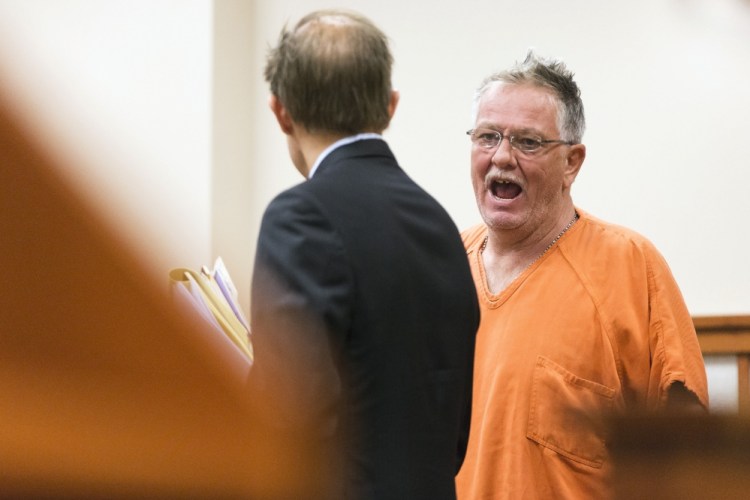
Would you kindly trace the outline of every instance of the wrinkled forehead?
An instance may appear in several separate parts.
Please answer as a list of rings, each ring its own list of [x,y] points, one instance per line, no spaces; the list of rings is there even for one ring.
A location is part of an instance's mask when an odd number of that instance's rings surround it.
[[[541,86],[527,83],[521,84],[506,83],[498,81],[489,83],[476,103],[475,118],[475,125],[514,126],[522,126],[527,129],[536,124],[535,128],[547,128],[550,124],[557,128],[559,107],[557,99],[551,90]]]
[[[523,83],[519,84],[496,81],[488,84],[485,88],[479,100],[480,107],[489,103],[503,102],[535,105],[539,107],[546,107],[557,108],[557,98],[552,90],[543,86],[530,83]]]

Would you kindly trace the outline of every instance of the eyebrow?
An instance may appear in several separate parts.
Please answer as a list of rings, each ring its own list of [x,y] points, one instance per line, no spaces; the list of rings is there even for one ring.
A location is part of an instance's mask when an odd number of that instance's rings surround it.
[[[500,133],[504,135],[533,135],[543,137],[544,135],[540,130],[528,127],[524,127],[516,129],[513,129],[507,134],[501,130],[501,127],[496,126],[488,124],[480,123],[474,128],[477,129],[482,128],[492,130]]]

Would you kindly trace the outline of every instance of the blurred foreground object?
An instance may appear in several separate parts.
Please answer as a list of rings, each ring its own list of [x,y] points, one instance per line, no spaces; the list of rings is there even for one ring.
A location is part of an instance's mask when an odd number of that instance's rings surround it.
[[[0,311],[0,497],[180,497],[308,498],[314,485],[310,456],[296,444],[258,423],[257,412],[264,408],[264,401],[253,401],[243,386],[251,363],[226,337],[216,334],[199,315],[191,319],[175,309],[163,280],[158,283],[143,270],[148,249],[135,247],[107,224],[59,173],[61,162],[48,156],[38,133],[29,134],[10,113],[0,87],[0,261],[3,267]]]
[[[718,500],[746,499],[750,493],[750,421],[742,417],[718,416],[635,416],[615,419],[611,423],[611,445],[615,474],[614,481],[617,500],[645,499],[664,500],[683,500],[687,499]]]

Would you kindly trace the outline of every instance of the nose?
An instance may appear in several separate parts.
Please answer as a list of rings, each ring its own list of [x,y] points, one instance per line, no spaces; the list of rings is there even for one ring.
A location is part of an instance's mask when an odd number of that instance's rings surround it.
[[[514,158],[512,146],[507,138],[503,137],[493,153],[492,158],[492,163],[500,168],[508,168],[508,166],[513,167]]]

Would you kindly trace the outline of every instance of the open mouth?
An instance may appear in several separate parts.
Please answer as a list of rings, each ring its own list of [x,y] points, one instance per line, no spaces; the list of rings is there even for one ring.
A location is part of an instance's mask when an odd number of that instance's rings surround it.
[[[522,187],[512,181],[500,180],[491,181],[490,190],[493,196],[499,199],[513,199],[520,195],[522,191]]]

